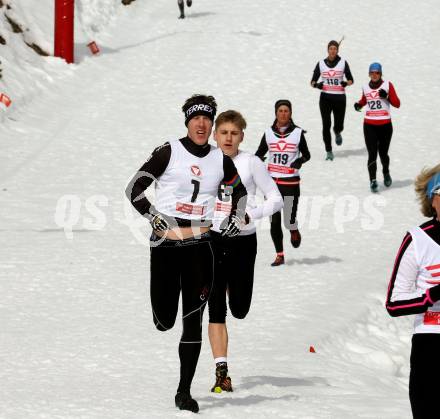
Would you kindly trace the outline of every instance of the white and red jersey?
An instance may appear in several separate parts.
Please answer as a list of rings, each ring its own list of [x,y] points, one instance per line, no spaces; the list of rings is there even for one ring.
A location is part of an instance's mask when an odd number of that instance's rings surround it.
[[[345,60],[341,58],[334,68],[331,68],[327,66],[324,60],[319,61],[320,76],[323,83],[322,91],[326,93],[333,94],[345,94],[345,89],[341,83],[344,79],[345,65]]]
[[[247,197],[246,212],[249,217],[250,221],[247,225],[242,225],[240,235],[247,235],[255,233],[256,229],[254,221],[271,215],[280,210],[283,205],[283,199],[274,181],[268,173],[264,164],[258,157],[247,152],[240,151],[233,159],[234,164],[236,167],[241,180],[247,191]],[[220,232],[220,226],[222,222],[229,214],[231,210],[231,200],[230,191],[227,186],[222,187],[217,197],[215,207],[212,230]],[[259,201],[257,195],[257,188],[261,191],[264,197],[264,202]]]
[[[291,168],[290,166],[299,156],[299,143],[301,139],[302,129],[297,127],[286,136],[277,136],[271,128],[267,129],[265,132],[265,138],[268,146],[269,156],[267,169],[271,176],[276,178],[299,177],[300,173],[298,169]]]
[[[365,112],[364,123],[372,125],[383,125],[391,122],[391,111],[390,113],[391,106],[398,108],[400,107],[400,100],[397,95],[392,83],[386,80],[384,80],[377,88],[371,88],[370,84],[364,85],[362,89],[362,96],[358,103],[365,108]],[[387,94],[387,98],[380,98],[379,93],[381,89],[385,90]]]
[[[378,91],[382,89],[386,91],[388,98],[389,91],[390,89],[388,81],[384,81],[381,85],[375,89],[373,89],[367,84],[363,86],[362,90],[363,96],[365,96],[366,101],[365,110],[365,120],[377,121],[380,120],[391,120],[391,116],[390,109],[391,108],[389,100],[385,98],[381,98]]]
[[[424,227],[416,227],[410,230],[403,242],[396,259],[396,263],[389,289],[387,308],[390,313],[396,312],[400,315],[411,314],[415,313],[414,333],[440,333],[440,301],[432,303],[429,293],[429,289],[440,284],[440,245],[427,234],[428,229],[438,228],[438,224],[430,223]],[[424,312],[420,313],[425,308]]]
[[[224,176],[223,163],[223,154],[221,150],[211,146],[211,151],[204,157],[198,157],[188,152],[179,140],[170,141],[171,151],[171,157],[165,172],[159,177],[155,187],[155,206],[158,212],[174,217],[191,220],[212,219],[215,200],[219,185],[222,181]]]

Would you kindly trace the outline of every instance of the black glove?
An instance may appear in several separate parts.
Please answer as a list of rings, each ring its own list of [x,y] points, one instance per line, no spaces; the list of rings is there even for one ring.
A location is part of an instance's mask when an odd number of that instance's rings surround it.
[[[162,214],[158,213],[157,213],[150,219],[150,223],[153,229],[153,230],[162,232],[170,229],[170,225],[169,223]]]
[[[222,231],[221,236],[233,237],[237,236],[240,232],[240,226],[241,222],[239,217],[236,215],[230,215],[229,217],[224,220],[221,224],[220,229]]]
[[[301,157],[299,158],[298,158],[293,162],[291,163],[290,167],[295,169],[299,169],[298,170],[302,167],[303,161]]]
[[[379,92],[379,97],[383,99],[386,99],[388,96],[387,92],[384,89],[380,89]]]
[[[429,295],[432,301],[437,302],[439,299],[440,301],[440,284],[439,284],[429,289]]]
[[[323,84],[324,84],[322,81],[318,83],[315,83],[314,87],[320,90],[324,89],[323,88]]]
[[[341,83],[340,83],[343,88],[344,86],[344,88],[348,85],[347,81],[341,81]]]
[[[354,105],[354,109],[359,112],[361,111],[362,107],[362,105],[361,105],[357,102],[355,102]]]

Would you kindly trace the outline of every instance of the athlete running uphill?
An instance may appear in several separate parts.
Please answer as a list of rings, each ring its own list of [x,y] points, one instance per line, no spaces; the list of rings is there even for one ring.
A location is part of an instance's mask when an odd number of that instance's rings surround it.
[[[224,153],[232,158],[248,194],[248,198],[246,210],[246,225],[242,227],[240,234],[234,237],[226,237],[220,234],[221,230],[221,221],[230,214],[231,202],[230,189],[226,184],[222,187],[217,198],[215,215],[212,230],[213,244],[215,255],[215,278],[213,290],[209,302],[209,336],[213,355],[216,366],[216,381],[211,391],[218,393],[225,391],[232,391],[232,384],[228,372],[228,334],[226,324],[227,307],[226,302],[226,295],[228,295],[230,311],[235,318],[242,319],[246,317],[251,304],[254,276],[254,268],[257,251],[256,227],[254,221],[271,215],[282,208],[283,201],[276,185],[268,173],[264,164],[259,158],[249,153],[239,150],[239,146],[243,140],[246,122],[240,113],[233,110],[229,110],[220,114],[216,119],[214,137],[218,145]],[[257,203],[256,194],[257,187],[263,193],[265,200],[261,203]]]
[[[215,200],[220,184],[227,184],[231,190],[231,213],[220,226],[221,234],[231,237],[238,234],[245,215],[246,191],[231,159],[220,150],[209,145],[208,140],[211,133],[217,105],[213,96],[194,95],[182,105],[188,134],[180,139],[168,142],[155,149],[127,187],[126,193],[136,210],[150,221],[153,230],[150,241],[151,268],[150,291],[154,323],[159,331],[172,329],[176,319],[180,294],[182,294],[182,310],[183,330],[178,350],[180,361],[180,379],[174,404],[182,410],[199,411],[198,403],[191,396],[190,389],[201,349],[203,312],[212,287],[214,258],[210,234]],[[155,181],[155,206],[151,204],[143,192]]]
[[[272,126],[265,131],[256,154],[260,159],[264,160],[266,153],[269,152],[268,170],[277,185],[284,200],[284,225],[290,232],[291,245],[296,249],[301,243],[301,235],[298,228],[296,217],[300,194],[300,170],[303,164],[311,158],[303,130],[295,125],[292,120],[292,106],[290,101],[282,99],[275,102],[275,112],[276,118]],[[271,266],[278,266],[284,263],[283,236],[281,222],[281,212],[277,211],[271,218],[271,236],[275,246],[276,258]]]
[[[338,146],[342,145],[343,140],[341,134],[344,128],[344,122],[346,106],[346,101],[345,88],[353,84],[353,78],[348,63],[338,55],[339,49],[339,43],[333,40],[328,43],[328,57],[318,62],[314,70],[311,82],[311,86],[321,90],[319,105],[322,121],[322,132],[326,153],[326,160],[334,160],[334,155],[332,150],[331,123],[331,115],[333,112],[334,122],[333,130],[335,134],[335,141]]]

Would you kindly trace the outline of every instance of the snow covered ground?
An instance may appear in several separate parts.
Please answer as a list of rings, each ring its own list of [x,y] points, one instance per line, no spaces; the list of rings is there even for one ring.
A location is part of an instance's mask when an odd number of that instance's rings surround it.
[[[249,121],[243,149],[254,152],[263,132],[273,119],[273,103],[280,98],[292,99],[295,122],[306,129],[312,160],[304,166],[300,217],[303,242],[300,249],[287,248],[287,265],[274,269],[269,266],[274,256],[267,220],[259,226],[259,253],[252,310],[244,321],[228,318],[230,334],[230,373],[236,390],[231,395],[210,394],[215,372],[206,333],[192,392],[206,418],[407,418],[411,417],[407,393],[407,384],[412,318],[390,319],[383,306],[393,259],[406,229],[423,221],[414,198],[412,181],[423,166],[439,163],[439,128],[436,122],[440,94],[435,80],[440,57],[435,53],[440,24],[436,1],[307,1],[195,0],[184,21],[177,20],[178,10],[175,2],[137,0],[126,8],[111,0],[82,1],[78,15],[77,64],[69,66],[54,58],[42,58],[22,47],[15,33],[0,50],[4,73],[0,88],[14,91],[13,106],[1,109],[0,144],[0,418],[154,418],[191,417],[191,413],[177,411],[172,402],[178,379],[177,343],[181,332],[179,323],[170,333],[158,333],[153,326],[149,298],[148,226],[134,214],[124,196],[125,184],[155,146],[185,133],[180,105],[196,91],[215,95],[221,110],[239,109]],[[367,81],[368,63],[378,60],[383,64],[384,76],[394,82],[403,106],[392,114],[395,128],[391,149],[393,187],[373,197],[369,193],[361,115],[352,111],[352,103],[359,98],[361,85]],[[356,83],[349,89],[344,141],[332,163],[324,160],[317,92],[308,86],[315,63],[325,56],[327,41],[345,36],[340,53],[349,61]],[[47,12],[25,0],[15,1],[17,17],[25,18],[36,40],[51,46],[51,0],[38,2]],[[92,37],[98,41],[102,54],[91,58],[84,45]]]

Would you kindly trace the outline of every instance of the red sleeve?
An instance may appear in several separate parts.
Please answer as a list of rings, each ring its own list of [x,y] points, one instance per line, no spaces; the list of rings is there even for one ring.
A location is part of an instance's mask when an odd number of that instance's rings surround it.
[[[361,98],[358,102],[361,106],[365,106],[367,103],[366,97],[365,97],[364,93],[362,93],[362,97]]]
[[[399,97],[398,97],[393,85],[390,81],[389,83],[389,94],[388,99],[391,105],[397,108],[401,107],[400,106],[400,101]]]

